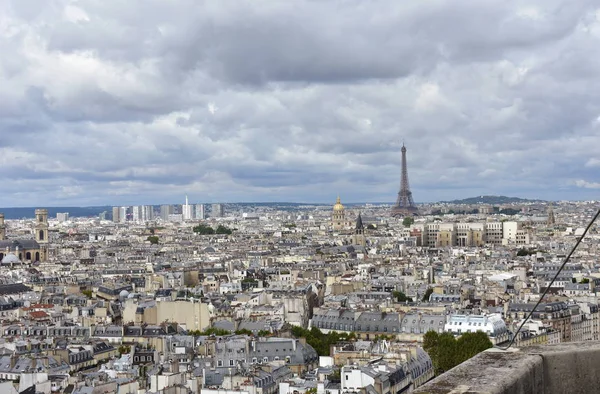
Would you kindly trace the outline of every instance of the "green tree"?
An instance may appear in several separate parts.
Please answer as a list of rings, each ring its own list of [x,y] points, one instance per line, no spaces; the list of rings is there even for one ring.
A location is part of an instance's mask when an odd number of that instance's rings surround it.
[[[589,278],[581,278],[583,279],[579,282],[582,284],[588,284],[590,282]]]
[[[126,354],[130,353],[131,349],[131,347],[129,346],[122,345],[117,348],[119,349],[117,349],[120,355]]]
[[[395,299],[399,302],[411,302],[413,301],[412,298],[406,296],[405,293],[404,293],[400,291],[393,291],[392,294]]]
[[[425,302],[429,301],[429,299],[432,293],[433,293],[433,289],[432,288],[428,288],[425,293],[422,299],[423,302]]]
[[[202,235],[211,235],[215,233],[214,229],[211,227],[206,225],[200,224],[199,225],[194,227],[193,230],[196,233]]]
[[[408,216],[404,218],[402,223],[404,227],[410,227],[414,222],[414,218]]]
[[[228,235],[232,234],[232,230],[222,225],[219,225],[216,230],[215,233],[218,234],[224,234]]]
[[[93,294],[92,290],[88,290],[90,289],[86,290],[82,290],[81,293],[86,296],[86,297],[91,299],[93,295]]]
[[[152,244],[158,244],[159,242],[159,237],[157,236],[151,235],[153,236],[148,236],[147,239]]]
[[[242,329],[240,330],[236,330],[235,333],[237,335],[247,335],[252,336],[254,335],[250,330],[246,329]]]
[[[493,346],[487,335],[483,332],[470,333],[466,333],[457,339],[450,333],[445,333],[439,334],[434,331],[428,331],[423,338],[423,348],[429,355],[432,361],[436,374],[440,374],[447,371],[483,351]]]

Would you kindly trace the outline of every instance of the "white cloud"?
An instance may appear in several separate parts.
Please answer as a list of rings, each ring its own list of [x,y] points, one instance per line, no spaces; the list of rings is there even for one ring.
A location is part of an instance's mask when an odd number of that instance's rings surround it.
[[[408,146],[409,176],[416,201],[451,199],[472,194],[505,194],[544,198],[579,198],[600,181],[594,167],[599,166],[596,149],[600,141],[596,128],[600,99],[600,56],[595,54],[600,40],[596,1],[532,0],[515,4],[501,0],[440,2],[374,0],[367,5],[336,0],[285,2],[228,1],[154,0],[75,2],[56,0],[32,4],[22,0],[0,2],[0,52],[12,55],[0,57],[0,172],[4,205],[107,204],[174,201],[185,192],[198,201],[284,200],[291,201],[329,201],[339,192],[345,201],[393,201],[398,188],[400,167],[399,140]]]
[[[600,182],[590,182],[583,180],[576,180],[574,183],[577,187],[589,189],[600,189]]]

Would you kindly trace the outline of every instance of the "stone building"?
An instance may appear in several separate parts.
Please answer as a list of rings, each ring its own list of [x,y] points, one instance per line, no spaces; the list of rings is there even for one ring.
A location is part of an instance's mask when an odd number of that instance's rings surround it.
[[[0,213],[0,262],[4,265],[11,265],[28,262],[42,262],[47,260],[48,248],[48,211],[45,209],[35,209],[35,216],[34,239],[7,239],[5,219],[4,215]]]

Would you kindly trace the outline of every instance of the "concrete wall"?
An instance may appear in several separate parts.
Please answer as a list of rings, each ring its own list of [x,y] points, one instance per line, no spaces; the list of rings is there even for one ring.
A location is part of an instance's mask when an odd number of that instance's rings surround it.
[[[600,369],[596,366],[600,365],[600,342],[593,341],[529,347],[522,350],[514,349],[505,352],[494,349],[484,352],[434,379],[416,390],[414,394],[458,394],[462,393],[477,394],[525,394],[530,393],[543,394],[566,393],[573,394],[596,393],[600,384]]]

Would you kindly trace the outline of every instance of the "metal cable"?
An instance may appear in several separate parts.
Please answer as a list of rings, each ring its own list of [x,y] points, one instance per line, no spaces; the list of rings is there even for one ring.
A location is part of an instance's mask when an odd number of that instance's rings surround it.
[[[505,347],[497,346],[497,348],[503,350],[507,350],[513,345],[516,338],[519,333],[525,324],[532,316],[538,307],[561,272],[586,235],[593,224],[597,219],[600,215],[600,207],[585,229],[583,233],[569,253],[559,268],[557,272],[548,285],[537,302],[534,307],[528,315],[521,324],[518,329],[514,334],[509,344]]]

